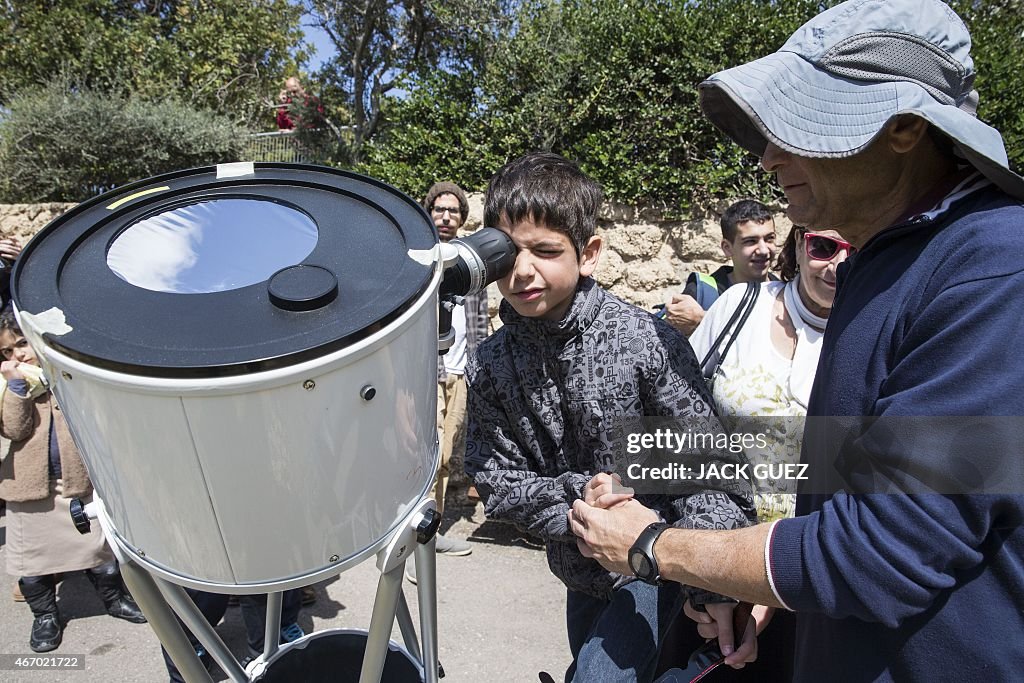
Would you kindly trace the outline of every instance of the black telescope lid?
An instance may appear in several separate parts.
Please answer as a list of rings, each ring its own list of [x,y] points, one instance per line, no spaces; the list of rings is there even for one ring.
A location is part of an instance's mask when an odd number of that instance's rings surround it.
[[[49,224],[25,247],[12,273],[12,297],[20,312],[35,314],[58,308],[71,330],[64,334],[43,334],[47,345],[87,364],[127,373],[163,377],[202,377],[238,375],[292,365],[344,348],[382,328],[408,310],[430,285],[435,264],[411,252],[427,252],[439,242],[432,221],[415,201],[391,187],[367,177],[318,166],[260,163],[226,165],[178,172],[141,181],[89,200]]]

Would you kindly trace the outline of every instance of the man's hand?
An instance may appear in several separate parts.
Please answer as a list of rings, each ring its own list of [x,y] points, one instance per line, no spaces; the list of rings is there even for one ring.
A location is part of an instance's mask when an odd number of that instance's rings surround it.
[[[755,606],[750,618],[746,620],[744,631],[736,648],[736,635],[734,631],[734,614],[737,603],[709,603],[704,605],[705,611],[696,610],[688,600],[684,606],[684,613],[697,623],[698,634],[707,639],[718,638],[720,651],[725,655],[724,663],[736,669],[743,668],[747,663],[755,661],[757,657],[757,635],[760,631],[758,617],[771,608]]]
[[[585,488],[583,500],[589,505],[604,509],[610,508],[633,498],[634,493],[633,489],[622,486],[621,478],[617,474],[599,473],[592,478]]]
[[[628,563],[628,551],[645,527],[660,519],[657,513],[647,508],[635,500],[626,500],[609,509],[594,508],[582,500],[575,500],[569,514],[569,522],[572,532],[578,537],[577,544],[582,554],[595,559],[608,570],[628,576],[633,575]]]
[[[698,302],[691,296],[684,294],[674,294],[665,307],[666,313],[665,320],[674,327],[689,337],[703,319],[705,312]]]

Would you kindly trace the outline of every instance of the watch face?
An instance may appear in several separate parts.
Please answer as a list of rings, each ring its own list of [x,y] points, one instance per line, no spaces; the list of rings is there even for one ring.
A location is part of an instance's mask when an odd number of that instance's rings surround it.
[[[642,551],[633,551],[630,555],[629,560],[629,564],[635,575],[641,578],[648,577],[652,569],[650,561]]]

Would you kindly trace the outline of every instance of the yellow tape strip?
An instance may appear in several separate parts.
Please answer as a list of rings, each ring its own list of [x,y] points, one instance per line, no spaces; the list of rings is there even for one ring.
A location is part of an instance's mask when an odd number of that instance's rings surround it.
[[[170,186],[164,186],[147,189],[122,198],[107,206],[107,210],[113,210],[130,201],[143,196],[158,192],[169,190]]]

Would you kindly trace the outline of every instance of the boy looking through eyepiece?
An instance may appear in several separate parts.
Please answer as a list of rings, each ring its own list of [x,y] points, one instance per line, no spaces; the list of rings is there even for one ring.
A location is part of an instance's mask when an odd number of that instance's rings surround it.
[[[623,446],[622,421],[643,416],[671,416],[716,419],[696,358],[684,336],[662,321],[602,290],[592,278],[603,244],[595,229],[603,191],[573,163],[552,153],[533,153],[509,163],[490,180],[485,201],[485,223],[506,232],[518,248],[515,266],[497,285],[504,298],[499,311],[504,327],[480,344],[467,368],[469,423],[465,464],[490,518],[507,521],[545,541],[550,570],[567,586],[567,630],[574,660],[564,678],[581,681],[652,680],[662,640],[686,597],[699,603],[722,598],[659,583],[656,571],[644,580],[605,571],[597,562],[583,555],[568,525],[567,512],[577,498],[597,507],[615,503],[594,476],[612,470]],[[636,496],[658,510],[667,524],[696,528],[737,528],[752,521],[751,492],[746,482],[722,482],[720,489],[686,488],[684,494]],[[721,452],[718,463],[743,457]]]

